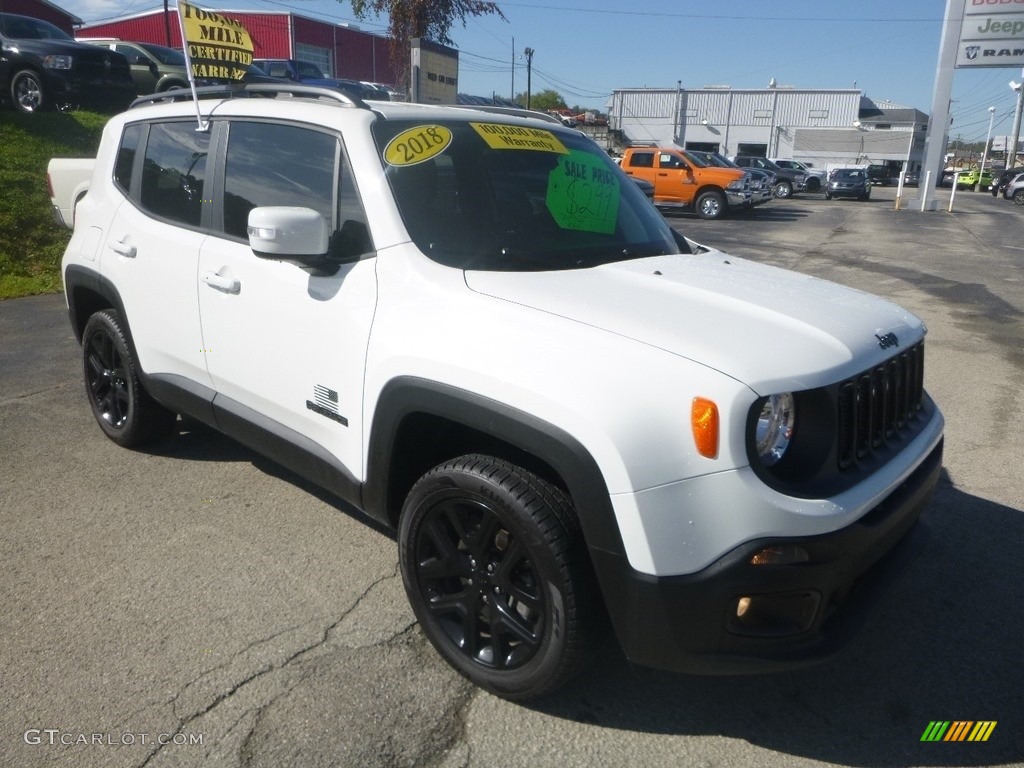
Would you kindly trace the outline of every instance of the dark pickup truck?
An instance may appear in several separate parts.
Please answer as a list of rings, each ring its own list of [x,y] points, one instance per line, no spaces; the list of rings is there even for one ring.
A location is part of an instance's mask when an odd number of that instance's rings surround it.
[[[45,108],[78,106],[116,112],[123,111],[137,95],[127,59],[119,53],[76,41],[60,28],[43,20],[14,14],[0,13],[0,97],[9,100],[18,112],[33,113]]]
[[[345,79],[327,77],[314,63],[293,59],[254,59],[253,64],[271,77],[282,78],[301,84],[325,87],[340,90],[350,95],[363,99],[380,99],[381,96],[367,88],[361,82]]]

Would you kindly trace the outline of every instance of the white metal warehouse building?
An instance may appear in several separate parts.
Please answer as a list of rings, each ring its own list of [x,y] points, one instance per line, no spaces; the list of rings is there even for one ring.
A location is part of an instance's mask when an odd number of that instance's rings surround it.
[[[710,86],[698,89],[615,89],[608,105],[609,127],[624,145],[678,146],[694,150],[713,151],[729,156],[741,154],[797,159],[821,167],[888,163],[895,171],[907,160],[912,171],[920,169],[927,130],[927,115],[917,110],[885,102],[876,103],[864,96],[859,89],[800,89],[776,85],[765,89],[734,89],[728,86]]]

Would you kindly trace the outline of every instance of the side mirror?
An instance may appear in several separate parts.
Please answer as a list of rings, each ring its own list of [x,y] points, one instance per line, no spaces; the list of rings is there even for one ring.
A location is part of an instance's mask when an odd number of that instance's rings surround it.
[[[320,267],[328,260],[329,227],[323,216],[310,208],[278,206],[255,207],[248,215],[248,232],[249,244],[256,256],[267,259],[283,261],[305,267]]]

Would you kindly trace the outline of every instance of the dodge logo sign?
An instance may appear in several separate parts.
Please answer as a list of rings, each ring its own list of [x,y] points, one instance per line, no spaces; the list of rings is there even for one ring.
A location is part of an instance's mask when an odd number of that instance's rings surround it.
[[[977,58],[980,51],[980,46],[969,46],[965,48],[965,54],[968,60],[974,60]]]

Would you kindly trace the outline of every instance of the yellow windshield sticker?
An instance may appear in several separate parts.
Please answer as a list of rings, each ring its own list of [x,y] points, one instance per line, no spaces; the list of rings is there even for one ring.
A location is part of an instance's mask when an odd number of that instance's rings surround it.
[[[469,123],[492,149],[506,149],[543,151],[564,154],[568,154],[568,150],[552,132],[547,130],[505,124],[477,123]]]
[[[548,209],[559,226],[566,229],[607,234],[615,232],[620,196],[620,182],[616,172],[612,170],[602,158],[583,151],[573,151],[560,159],[557,166],[549,173],[546,203]]]
[[[424,162],[443,152],[450,144],[452,140],[452,133],[448,128],[438,125],[423,125],[406,130],[395,136],[386,146],[384,152],[384,159],[391,166],[409,166]]]

